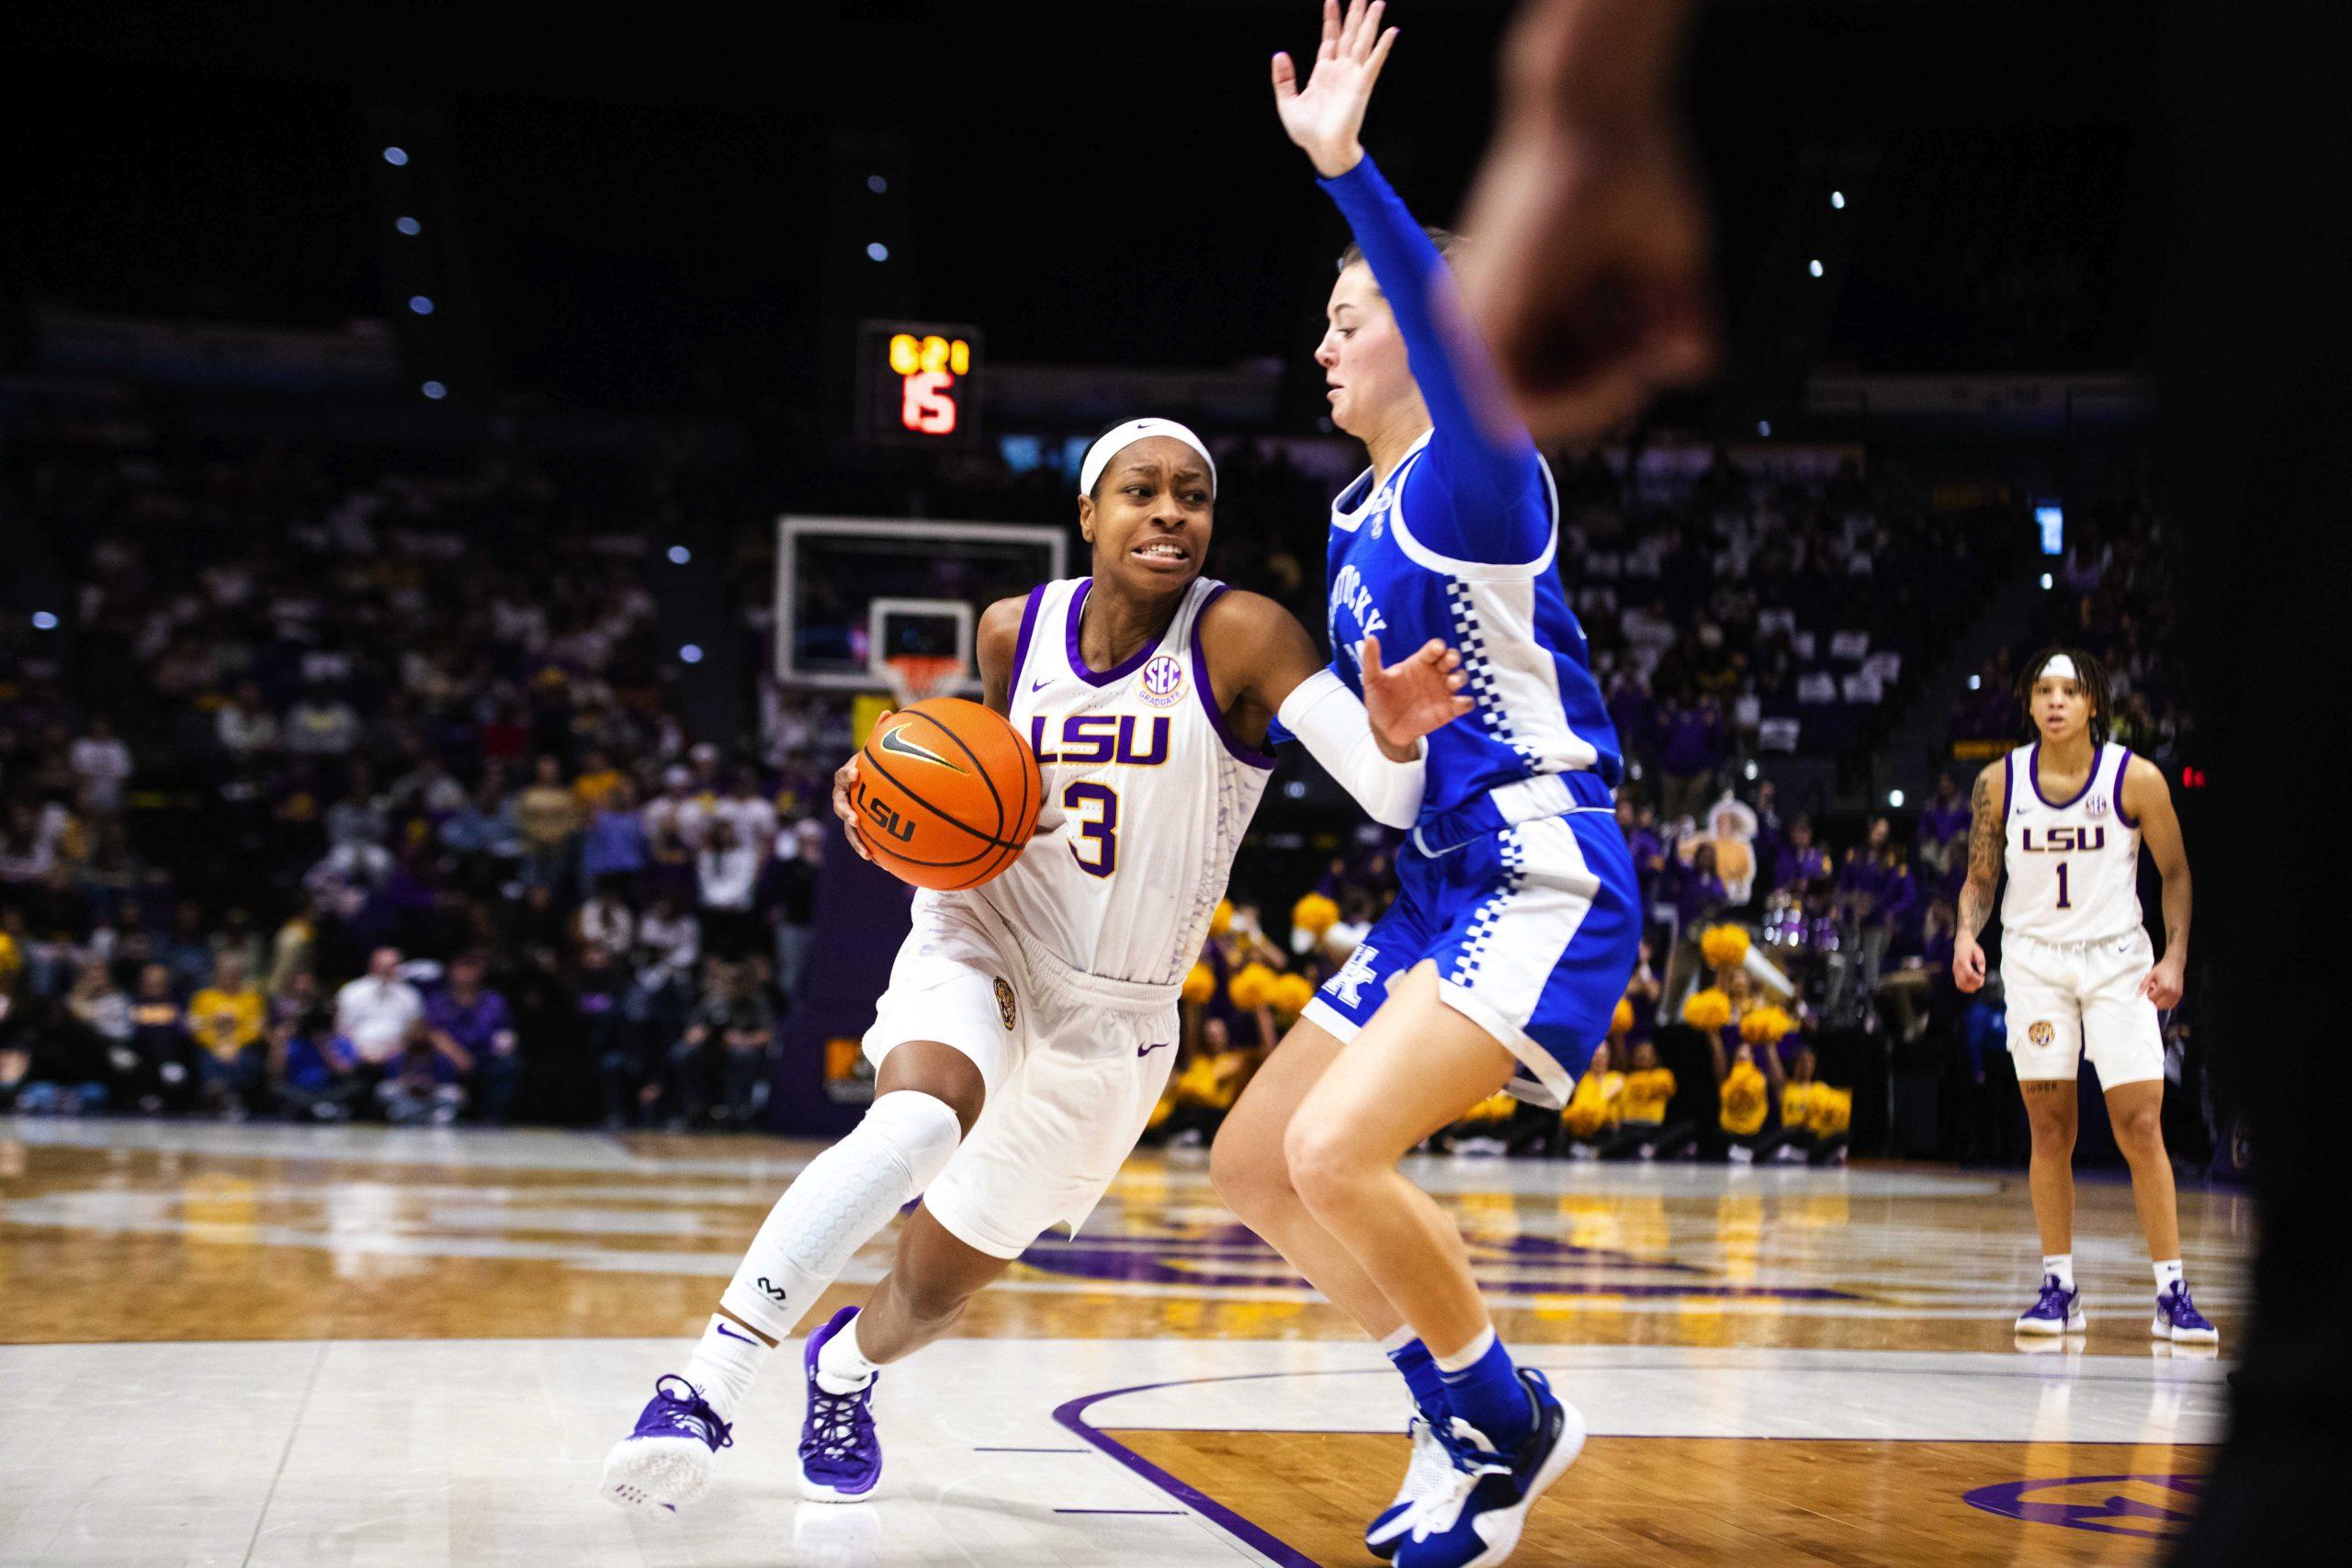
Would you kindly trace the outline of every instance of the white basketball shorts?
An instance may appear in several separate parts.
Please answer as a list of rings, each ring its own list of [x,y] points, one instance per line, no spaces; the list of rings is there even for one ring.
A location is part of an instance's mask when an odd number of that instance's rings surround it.
[[[924,897],[916,901],[913,928],[894,962],[890,981],[862,1048],[878,1072],[889,1051],[907,1040],[938,1041],[966,1054],[980,1070],[987,1090],[981,1117],[922,1198],[925,1208],[955,1236],[987,1255],[1011,1259],[1057,1223],[1076,1234],[1133,1149],[1166,1083],[1179,1039],[1177,1006],[1169,990],[1079,975],[1023,945],[993,914],[965,901]]]
[[[2164,1077],[2164,1055],[2157,1010],[2139,990],[2154,963],[2153,945],[2143,930],[2094,943],[2049,944],[2020,935],[2004,934],[2001,967],[2009,1046],[2019,1080],[2074,1079],[2083,1058],[2094,1064],[2103,1090]]]

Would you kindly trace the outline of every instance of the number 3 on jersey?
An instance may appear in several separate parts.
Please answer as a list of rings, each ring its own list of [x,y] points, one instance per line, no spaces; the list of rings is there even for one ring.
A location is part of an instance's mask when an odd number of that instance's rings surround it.
[[[1080,866],[1091,875],[1107,878],[1115,872],[1119,799],[1115,791],[1106,784],[1082,781],[1067,786],[1061,800],[1066,809],[1080,813],[1080,838],[1094,840],[1095,849],[1091,858],[1074,842],[1069,847]],[[1100,808],[1096,813],[1085,814],[1090,804]]]

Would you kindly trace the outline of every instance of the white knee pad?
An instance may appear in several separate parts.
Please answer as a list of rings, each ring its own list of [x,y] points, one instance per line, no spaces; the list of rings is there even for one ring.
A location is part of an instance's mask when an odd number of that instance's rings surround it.
[[[956,1112],[942,1100],[920,1090],[902,1089],[884,1094],[873,1102],[857,1130],[860,1134],[869,1129],[890,1145],[904,1165],[910,1182],[909,1199],[920,1195],[944,1168],[964,1134]]]
[[[721,1298],[724,1310],[779,1341],[786,1337],[857,1250],[941,1172],[961,1140],[961,1125],[953,1109],[932,1094],[901,1089],[880,1096],[853,1132],[813,1159],[774,1206]]]

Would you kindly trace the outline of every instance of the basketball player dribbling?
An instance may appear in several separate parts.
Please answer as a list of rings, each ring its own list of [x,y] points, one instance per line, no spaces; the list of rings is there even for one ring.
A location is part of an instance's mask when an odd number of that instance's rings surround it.
[[[976,1294],[1049,1226],[1083,1223],[1144,1130],[1176,1052],[1178,999],[1273,761],[1261,750],[1275,718],[1381,821],[1413,822],[1424,781],[1419,739],[1467,709],[1456,657],[1436,641],[1386,670],[1368,649],[1361,698],[1323,666],[1308,633],[1279,604],[1202,576],[1214,516],[1215,465],[1196,434],[1166,420],[1116,425],[1095,442],[1080,466],[1080,526],[1092,551],[1092,576],[1048,583],[989,607],[977,630],[985,703],[1032,741],[1046,792],[1039,832],[1008,870],[977,888],[915,895],[912,923],[863,1045],[876,1070],[876,1099],[858,1126],[804,1168],[762,1225],[682,1372],[662,1377],[632,1433],[610,1450],[602,1488],[618,1505],[665,1512],[700,1497],[760,1366],[865,1244],[916,1196],[890,1269],[864,1308],[843,1308],[812,1334],[801,1357],[808,1408],[799,1448],[799,1489],[815,1501],[856,1502],[872,1495],[883,1464],[872,1403],[879,1371],[946,1333]],[[869,860],[848,795],[857,783],[855,760],[837,773],[834,806],[854,847]]]
[[[1454,1223],[1396,1168],[1404,1154],[1499,1089],[1559,1106],[1605,1035],[1637,958],[1640,918],[1634,868],[1611,801],[1622,753],[1557,570],[1557,504],[1547,468],[1512,414],[1487,349],[1464,327],[1445,260],[1366,156],[1357,134],[1396,33],[1380,29],[1383,5],[1324,6],[1320,47],[1305,86],[1287,54],[1272,63],[1278,117],[1348,220],[1358,246],[1342,259],[1316,357],[1328,380],[1334,423],[1366,445],[1372,466],[1333,503],[1328,560],[1331,646],[1344,679],[1369,636],[1442,639],[1462,651],[1474,714],[1430,736],[1427,785],[1412,839],[1398,857],[1400,895],[1252,1079],[1217,1135],[1211,1172],[1224,1201],[1389,1353],[1413,1397],[1411,1456],[1399,1494],[1366,1528],[1365,1548],[1407,1568],[1467,1568],[1501,1562],[1514,1551],[1527,1511],[1581,1450],[1584,1421],[1499,1342]]]
[[[2008,884],[2000,907],[2007,1036],[2032,1134],[2030,1185],[2044,1257],[2039,1298],[2015,1323],[2019,1336],[2065,1336],[2086,1327],[2072,1258],[2077,1067],[2084,1059],[2097,1066],[2117,1144],[2127,1160],[2156,1284],[2152,1336],[2177,1343],[2217,1343],[2218,1330],[2196,1310],[2182,1273],[2174,1179],[2159,1122],[2165,1081],[2159,1011],[2177,1005],[2183,992],[2191,906],[2190,872],[2167,784],[2155,765],[2107,739],[2106,673],[2081,650],[2052,649],[2032,660],[2019,687],[2038,739],[1987,766],[1974,783],[1967,881],[1961,894],[1952,974],[1961,991],[1975,992],[1986,982],[1986,957],[1977,941],[2005,869]],[[2138,895],[2138,856],[2143,840],[2162,876],[2165,952],[2154,958]]]

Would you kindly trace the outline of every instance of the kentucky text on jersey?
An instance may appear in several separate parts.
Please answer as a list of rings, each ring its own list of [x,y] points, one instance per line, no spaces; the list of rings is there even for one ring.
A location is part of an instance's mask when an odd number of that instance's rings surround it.
[[[1488,434],[1476,411],[1505,405],[1482,349],[1456,342],[1450,278],[1435,249],[1367,158],[1325,186],[1342,209],[1394,313],[1433,427],[1381,484],[1363,474],[1333,504],[1327,570],[1334,669],[1361,694],[1361,641],[1370,633],[1398,656],[1436,637],[1459,650],[1473,713],[1429,736],[1424,825],[1506,785],[1549,774],[1563,778],[1568,806],[1605,807],[1622,769],[1620,745],[1590,668],[1588,645],[1555,570],[1558,504],[1549,471],[1522,430],[1499,438]]]

